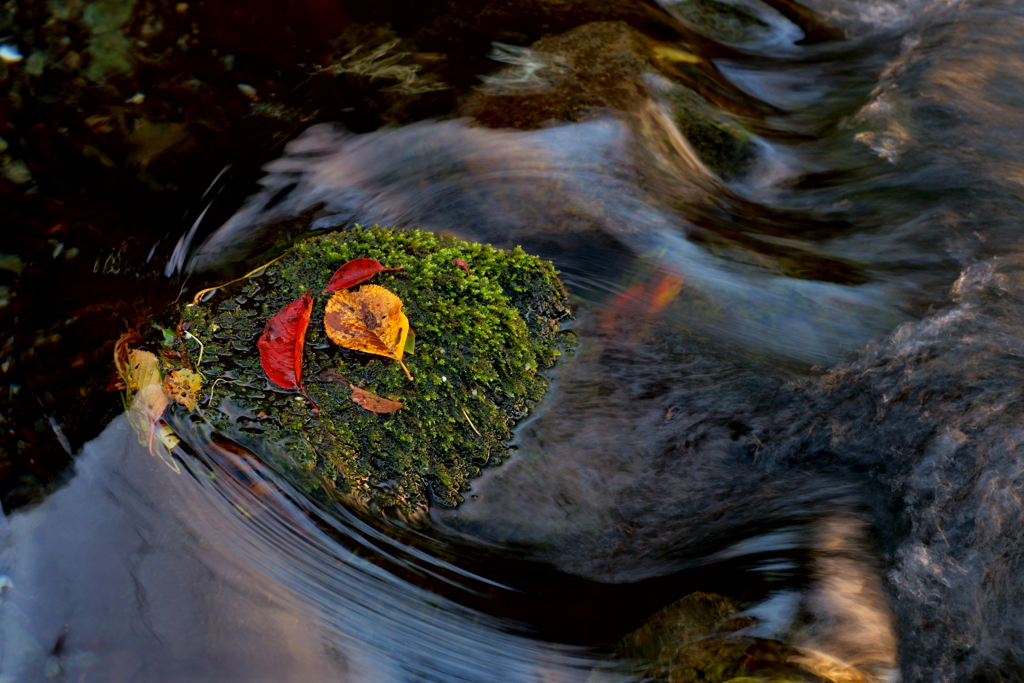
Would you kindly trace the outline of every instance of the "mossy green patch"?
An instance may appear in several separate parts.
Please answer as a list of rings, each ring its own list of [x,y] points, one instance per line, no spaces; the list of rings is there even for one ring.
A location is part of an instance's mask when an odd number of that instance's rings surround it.
[[[548,386],[546,371],[573,342],[572,334],[561,330],[569,315],[566,293],[552,266],[518,249],[506,251],[414,230],[400,231],[374,227],[303,240],[259,276],[221,289],[211,300],[185,308],[182,326],[205,345],[197,369],[206,376],[203,412],[219,431],[276,461],[305,488],[326,486],[379,509],[396,509],[406,513],[423,507],[431,498],[448,505],[459,504],[471,478],[484,466],[498,464],[506,457],[511,428],[539,401]],[[411,382],[395,361],[335,347],[322,326],[327,295],[321,293],[336,268],[354,258],[375,258],[386,266],[403,270],[377,274],[370,282],[389,289],[401,298],[415,335],[415,353],[403,358],[414,378]],[[309,397],[321,408],[317,416],[306,399],[270,383],[261,369],[256,342],[270,316],[308,290],[316,296],[303,359],[303,377]],[[383,397],[401,401],[405,406],[392,414],[374,414],[351,402],[349,382]],[[199,344],[189,340],[193,360],[198,359]],[[454,262],[457,258],[468,264],[469,275]]]
[[[670,105],[675,120],[684,136],[689,140],[703,161],[715,172],[726,179],[734,177],[746,169],[756,156],[752,134],[740,124],[714,109],[698,94],[685,86],[677,85],[664,95]]]
[[[730,600],[717,594],[693,593],[662,609],[617,645],[617,655],[634,663],[636,675],[646,681],[672,683],[826,683],[840,681],[864,681],[868,679],[850,667],[777,640],[742,635],[742,629],[754,625],[756,620],[743,614]],[[819,676],[816,671],[827,670],[842,675],[835,678]]]
[[[686,21],[713,39],[735,43],[741,43],[759,38],[770,28],[769,24],[758,17],[745,7],[716,0],[686,0],[673,5],[672,8]]]

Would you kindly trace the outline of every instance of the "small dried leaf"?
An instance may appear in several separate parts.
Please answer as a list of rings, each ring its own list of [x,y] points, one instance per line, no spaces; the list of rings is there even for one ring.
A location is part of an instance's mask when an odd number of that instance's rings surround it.
[[[390,291],[376,285],[365,285],[357,291],[341,290],[335,293],[327,304],[325,314],[325,329],[329,338],[339,346],[367,353],[384,356],[398,361],[408,377],[412,377],[402,360],[410,327],[408,319],[402,311],[402,301]]]
[[[164,445],[167,450],[171,450],[180,444],[180,440],[169,425],[163,425],[155,430],[155,438],[159,440]]]
[[[338,370],[331,368],[326,368],[317,373],[316,380],[322,383],[337,383],[351,385],[351,381]]]
[[[163,387],[165,395],[171,400],[175,401],[189,410],[195,410],[197,402],[197,397],[202,385],[201,377],[190,369],[181,369],[172,372],[165,377]]]
[[[133,388],[131,379],[129,354],[130,354],[130,345],[136,343],[141,343],[142,340],[136,331],[132,330],[121,335],[115,344],[114,353],[114,372],[121,378],[121,382],[127,390],[132,391],[137,389],[137,387]]]
[[[283,388],[300,390],[305,395],[301,380],[301,368],[305,337],[309,322],[314,300],[308,291],[300,297],[284,307],[269,320],[257,344],[259,349],[262,367],[270,380]]]
[[[367,281],[377,273],[381,272],[401,270],[403,268],[387,268],[374,259],[370,258],[361,258],[349,261],[338,269],[333,275],[328,285],[323,291],[327,293],[349,288]]]
[[[394,412],[403,407],[403,403],[383,398],[373,393],[354,386],[352,386],[352,391],[351,400],[358,404],[369,411],[380,414],[385,414]]]

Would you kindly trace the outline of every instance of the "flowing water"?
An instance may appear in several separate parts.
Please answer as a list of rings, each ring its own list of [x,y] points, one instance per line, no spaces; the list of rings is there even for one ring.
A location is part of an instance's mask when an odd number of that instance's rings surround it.
[[[557,29],[483,31],[447,78],[474,77],[462,98],[390,120],[282,124],[288,146],[266,147],[264,173],[221,174],[194,160],[203,187],[171,207],[187,216],[165,237],[156,226],[70,281],[87,290],[73,297],[138,313],[246,271],[301,233],[375,224],[419,228],[527,251],[554,261],[575,299],[579,348],[555,367],[552,387],[538,409],[517,427],[511,458],[476,479],[463,504],[402,522],[309,497],[255,454],[211,434],[203,421],[171,419],[181,444],[160,458],[141,444],[124,416],[94,420],[103,433],[81,446],[62,433],[60,411],[36,384],[41,423],[74,459],[48,495],[7,498],[0,546],[0,681],[633,681],[646,680],[1012,681],[1024,679],[1024,467],[1020,459],[1024,342],[1024,50],[1024,4],[976,0],[816,0],[805,5],[735,0],[757,22],[731,34],[694,23],[701,2],[660,5],[594,2],[545,15]],[[658,634],[662,654],[628,648],[639,628],[661,609],[697,594],[720,596],[743,623]],[[697,642],[721,644],[715,664],[656,668],[652,661]],[[728,135],[713,144],[679,112],[681,100],[703,108]],[[414,73],[393,77],[417,98],[444,91]],[[622,40],[629,29],[654,57],[636,70]],[[414,11],[393,25],[399,36],[435,20]],[[124,257],[136,291],[106,285]],[[63,312],[18,310],[42,331]],[[361,78],[380,58],[332,62]],[[3,270],[21,275],[26,249]],[[33,296],[13,279],[4,296]],[[239,165],[263,161],[238,149]],[[5,400],[21,400],[11,379]],[[715,145],[735,151],[723,162]]]

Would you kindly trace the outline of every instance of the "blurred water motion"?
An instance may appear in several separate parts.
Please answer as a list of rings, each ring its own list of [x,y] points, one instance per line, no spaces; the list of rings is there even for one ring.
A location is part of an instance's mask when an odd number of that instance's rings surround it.
[[[583,680],[593,660],[572,648],[546,646],[521,635],[522,628],[471,611],[392,576],[359,555],[359,526],[341,531],[351,539],[348,547],[330,538],[275,488],[259,494],[235,463],[184,458],[185,473],[178,474],[144,448],[121,417],[79,455],[74,481],[34,510],[7,520],[2,555],[8,584],[0,611],[4,680],[142,681],[364,681],[496,679],[525,682],[549,673],[563,680]]]
[[[519,245],[556,263],[576,298],[578,349],[555,367],[553,386],[537,411],[519,425],[508,462],[485,471],[456,510],[435,508],[412,520],[394,520],[295,489],[269,462],[214,433],[199,419],[171,419],[182,445],[154,458],[121,416],[81,451],[65,486],[35,507],[8,516],[0,543],[0,681],[519,681],[601,683],[616,681],[1007,681],[1024,677],[1024,579],[1020,385],[1024,380],[1024,284],[1020,234],[1024,156],[1024,63],[1018,55],[1024,8],[1011,2],[814,1],[807,16],[787,2],[662,2],[588,5],[587,18],[559,22],[561,34],[520,46],[513,31],[480,50],[494,61],[450,117],[357,133],[324,122],[311,127],[266,166],[260,189],[225,221],[218,175],[172,248],[151,247],[152,267],[191,291],[226,280],[305,233],[371,224],[418,227],[506,247]],[[721,21],[700,27],[701,12],[711,8]]]
[[[201,441],[197,454],[178,446],[173,464],[149,454],[125,419],[119,418],[78,456],[74,481],[36,508],[6,520],[2,552],[4,597],[0,610],[4,680],[138,681],[391,681],[424,680],[587,681],[597,670],[601,681],[632,680],[628,667],[608,660],[602,649],[538,640],[538,630],[580,631],[580,624],[553,628],[537,610],[534,624],[489,615],[438,594],[476,595],[476,602],[500,611],[503,600],[522,603],[552,598],[547,618],[559,623],[588,592],[570,589],[549,570],[517,560],[498,547],[456,541],[444,552],[464,564],[490,547],[489,563],[507,560],[518,568],[510,586],[469,572],[434,555],[442,543],[400,530],[398,543],[369,521],[337,508],[331,515],[290,488],[289,484],[236,447]],[[801,638],[808,661],[819,661],[815,648],[847,644],[846,661],[882,675],[891,667],[893,654],[886,607],[872,575],[861,528],[829,529],[834,520],[810,535],[798,528],[744,541],[705,559],[739,578],[745,572],[797,575],[805,545],[832,546],[827,566],[806,599],[792,589],[765,603],[738,638],[774,638],[790,630],[798,605],[816,610],[822,624],[808,623]],[[582,613],[607,622],[585,630],[614,633],[630,627],[615,602],[651,603],[681,591],[659,583],[655,591],[633,588],[623,597],[610,585],[590,590],[600,604],[578,605]],[[776,604],[785,595],[791,603],[788,616]],[[539,585],[551,596],[529,595]]]
[[[553,259],[569,285],[582,296],[591,282],[613,288],[641,256],[685,279],[687,304],[673,311],[687,327],[737,338],[755,348],[808,363],[827,364],[895,325],[902,317],[882,284],[845,285],[782,277],[718,260],[685,237],[688,223],[642,186],[643,170],[634,166],[636,140],[626,122],[610,117],[529,132],[493,131],[472,127],[464,121],[413,124],[401,129],[355,137],[321,125],[289,145],[287,156],[268,165],[263,191],[204,243],[192,258],[192,268],[203,270],[244,257],[268,228],[314,210],[313,229],[343,228],[358,224],[419,227],[508,248],[519,245],[536,254]],[[671,183],[675,200],[686,194],[691,205],[714,200],[715,181],[700,163],[683,164]],[[671,125],[658,116],[655,124]]]

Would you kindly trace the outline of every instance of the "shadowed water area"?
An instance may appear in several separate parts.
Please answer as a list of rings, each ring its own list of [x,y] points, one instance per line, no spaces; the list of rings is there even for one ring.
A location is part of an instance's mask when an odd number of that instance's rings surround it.
[[[271,681],[778,682],[1012,681],[1024,679],[1024,470],[1020,457],[1024,339],[1024,60],[1024,5],[1007,1],[711,0],[362,3],[337,2],[54,2],[5,4],[0,12],[0,323],[3,332],[0,395],[0,681]],[[289,445],[243,442],[206,420],[212,397],[191,413],[172,407],[163,416],[178,442],[169,449],[139,437],[110,383],[116,340],[131,328],[148,340],[199,291],[244,276],[305,236],[374,225],[429,231],[552,260],[570,294],[576,346],[552,367],[547,394],[516,427],[507,453],[460,491],[462,502],[399,515],[305,486],[280,462]],[[256,416],[221,408],[241,434]]]

